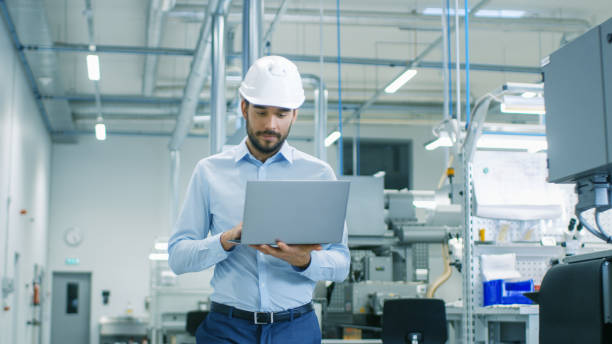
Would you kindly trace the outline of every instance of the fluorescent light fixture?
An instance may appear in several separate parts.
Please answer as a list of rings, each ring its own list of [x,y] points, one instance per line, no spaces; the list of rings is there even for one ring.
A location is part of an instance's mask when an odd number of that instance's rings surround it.
[[[519,135],[517,134],[483,134],[480,138],[477,144],[477,148],[498,149],[526,150],[531,153],[547,150],[547,142],[544,136]]]
[[[99,122],[95,124],[95,131],[96,139],[102,141],[106,139],[106,130],[105,125],[103,122]]]
[[[87,60],[88,76],[89,80],[95,81],[99,81],[100,79],[100,74],[99,59],[98,55],[87,55]]]
[[[545,112],[544,98],[535,96],[533,97],[525,97],[525,93],[530,93],[525,91],[522,96],[510,95],[504,95],[502,100],[501,107],[501,112],[506,113],[531,114],[543,115]]]
[[[526,11],[518,10],[503,10],[505,9],[497,10],[478,10],[474,15],[478,17],[499,18],[520,18],[526,15]],[[443,8],[425,8],[422,12],[422,14],[427,15],[433,15],[438,16],[443,15]],[[457,12],[459,16],[465,16],[465,9],[461,8]],[[449,15],[454,16],[455,14],[455,8],[449,8],[448,11]]]
[[[384,89],[385,92],[390,94],[394,93],[417,74],[417,70],[413,69],[408,69],[410,70],[407,70],[399,76]]]
[[[170,256],[166,253],[151,253],[149,256],[149,260],[159,261],[168,260],[168,256]]]
[[[334,143],[341,137],[341,133],[338,131],[333,131],[324,141],[325,147],[329,147],[330,146]]]
[[[483,9],[476,12],[475,15],[477,17],[501,18],[519,18],[523,17],[526,13],[526,11],[518,10],[485,10]]]
[[[521,97],[526,98],[534,98],[538,96],[538,94],[537,93],[528,91],[529,92],[525,92],[521,94]]]
[[[422,12],[422,14],[427,15],[436,15],[438,16],[443,14],[443,9],[441,8],[425,8]],[[448,13],[453,16],[455,15],[455,9],[453,8],[448,8]],[[463,9],[459,9],[458,12],[460,16],[464,16],[465,12],[465,10]]]
[[[166,242],[158,242],[154,244],[155,249],[160,250],[167,251],[168,247],[168,243]]]

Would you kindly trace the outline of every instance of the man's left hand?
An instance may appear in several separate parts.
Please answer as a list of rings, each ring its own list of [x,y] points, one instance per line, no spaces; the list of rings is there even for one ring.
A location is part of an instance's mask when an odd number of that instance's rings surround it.
[[[273,247],[269,245],[249,245],[252,247],[261,252],[286,261],[290,264],[298,268],[304,269],[308,267],[311,259],[310,252],[314,250],[321,250],[322,246],[319,244],[308,244],[288,245],[281,241],[277,241],[277,247]]]

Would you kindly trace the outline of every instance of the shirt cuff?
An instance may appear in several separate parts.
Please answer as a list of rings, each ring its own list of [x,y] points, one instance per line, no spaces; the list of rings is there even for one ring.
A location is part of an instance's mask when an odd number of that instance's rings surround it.
[[[321,264],[325,261],[321,259],[321,253],[325,253],[322,251],[316,251],[312,250],[310,254],[311,259],[309,266],[303,269],[293,266],[294,270],[304,276],[312,280],[317,281],[323,278],[321,271],[327,268],[332,268]]]
[[[200,252],[204,253],[205,252],[208,257],[215,257],[212,259],[216,262],[220,261],[228,257],[230,252],[224,250],[220,240],[221,233],[215,235],[206,237],[201,242]]]

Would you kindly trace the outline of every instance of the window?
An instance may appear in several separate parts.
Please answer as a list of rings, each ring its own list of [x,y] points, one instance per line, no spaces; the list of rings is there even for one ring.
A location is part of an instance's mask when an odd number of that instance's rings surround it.
[[[372,175],[380,170],[386,172],[384,183],[385,189],[395,189],[410,188],[412,183],[412,144],[411,140],[382,140],[362,139],[360,142],[360,158],[359,175]],[[353,144],[351,139],[343,139],[343,174],[348,175],[353,175]]]

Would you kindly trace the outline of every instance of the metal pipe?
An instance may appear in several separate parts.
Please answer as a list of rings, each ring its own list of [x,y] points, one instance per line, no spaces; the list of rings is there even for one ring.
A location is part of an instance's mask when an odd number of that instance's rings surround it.
[[[288,2],[288,0],[283,0],[271,23],[270,24],[268,29],[263,37],[262,43],[266,44],[270,41],[272,33],[273,33],[275,29],[277,24],[280,20],[280,19],[283,15],[285,13]]]
[[[442,64],[443,76],[444,97],[443,118],[447,119],[450,117],[449,88],[447,80],[449,79],[449,70],[448,66],[449,62],[448,55],[448,38],[449,40],[447,29],[446,13],[445,0],[442,0],[442,7],[443,11],[441,16],[442,32],[443,37],[442,52],[443,60]]]
[[[253,62],[262,56],[262,42],[261,40],[262,28],[263,0],[244,0],[243,4],[242,23],[243,31],[242,35],[243,39],[243,47],[242,52],[243,56],[242,65],[242,75],[245,76],[249,68]]]
[[[431,31],[440,29],[438,16],[407,12],[391,12],[347,10],[343,9],[339,19],[341,25],[346,26],[395,27]],[[592,26],[589,21],[578,18],[499,18],[473,17],[469,20],[473,27],[490,30],[493,26],[497,30],[531,31],[550,32],[584,32]],[[337,20],[335,10],[324,10],[322,17],[319,9],[292,9],[285,10],[283,18],[286,22],[306,24],[318,24],[322,21],[325,25],[336,25]],[[205,17],[200,6],[178,5],[175,10],[168,12],[168,17],[193,21],[202,21]],[[270,22],[274,20],[278,8],[267,8],[262,16],[264,20]],[[241,19],[239,13],[231,13],[228,18],[228,23],[240,23]]]
[[[207,70],[211,48],[211,36],[213,17],[213,13],[219,12],[226,13],[231,0],[210,0],[208,8],[208,14],[201,29],[197,47],[191,67],[191,71],[188,77],[186,86],[175,128],[168,147],[172,150],[177,150],[181,145],[191,127],[193,118],[199,99],[199,94],[207,77]]]
[[[48,133],[51,133],[53,130],[46,110],[40,96],[40,92],[36,82],[30,65],[27,60],[20,40],[17,34],[14,23],[6,4],[5,0],[0,0],[0,8],[3,18],[7,25],[10,36],[17,55],[23,67],[29,85],[42,118],[43,122]]]
[[[461,122],[461,68],[459,67],[461,62],[460,54],[461,52],[461,47],[459,44],[459,0],[455,0],[455,69],[456,75],[455,80],[457,84],[455,88],[457,92],[457,112],[457,120]],[[464,10],[467,11],[467,9]]]
[[[421,229],[416,229],[408,227],[400,229],[399,238],[401,243],[443,243],[448,236],[449,231],[445,227],[437,228],[427,228],[427,230]]]
[[[128,46],[124,46],[96,45],[96,53],[111,53],[124,54],[147,55],[194,56],[194,50],[186,49],[158,48],[152,48]],[[346,64],[372,66],[406,67],[412,63],[412,61],[389,59],[369,58],[347,57],[341,57],[341,63]],[[522,73],[533,74],[541,74],[541,67],[483,64],[476,64],[470,63],[470,69],[481,71]],[[32,51],[52,51],[75,52],[88,52],[88,45],[80,44],[56,43],[50,46],[48,45],[31,45],[21,46],[23,50]],[[285,54],[282,55],[295,62],[321,63],[321,59],[324,63],[337,63],[337,57],[333,56],[305,55],[300,55]],[[419,61],[414,67],[430,69],[443,69],[445,65],[443,62],[425,61]],[[230,54],[226,58],[231,59],[242,58],[242,53]],[[460,68],[465,70],[465,64],[461,63]],[[452,65],[452,69],[457,68]]]
[[[213,28],[212,55],[212,71],[211,94],[211,117],[209,154],[212,155],[221,152],[226,138],[226,114],[225,83],[225,55],[224,38],[225,20],[224,13],[214,13]]]
[[[170,150],[171,169],[170,172],[171,197],[170,220],[171,221],[168,234],[170,235],[173,227],[175,223],[178,216],[179,206],[179,197],[178,193],[180,165],[180,151],[176,150]]]
[[[459,4],[458,0],[455,0],[455,55],[456,53],[455,61],[456,65],[455,69],[456,73],[456,117],[458,121],[461,121],[461,82],[460,59],[460,40],[459,33],[460,35],[459,24]],[[467,11],[468,9],[463,10]]]
[[[315,156],[323,161],[327,160],[326,152],[327,150],[324,143],[327,133],[327,118],[328,96],[328,92],[324,82],[323,82],[319,76],[312,74],[303,74],[302,79],[303,83],[311,83],[314,87],[314,107],[315,111],[314,116],[314,148]]]
[[[164,16],[164,12],[161,6],[161,0],[151,0],[149,9],[148,18],[146,38],[146,46],[154,48],[160,45],[164,22],[163,20]],[[158,57],[157,55],[146,55],[144,63],[143,76],[143,88],[142,92],[146,96],[152,95],[155,86]]]

